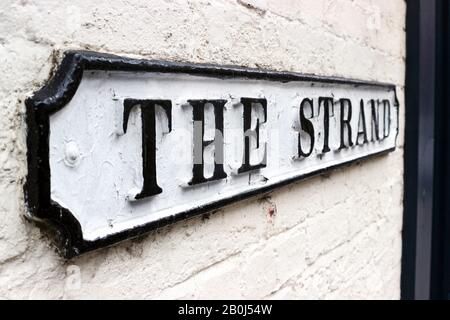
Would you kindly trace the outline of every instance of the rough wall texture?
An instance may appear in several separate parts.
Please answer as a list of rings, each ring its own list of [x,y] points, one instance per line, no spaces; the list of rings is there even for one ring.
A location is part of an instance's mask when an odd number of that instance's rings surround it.
[[[399,298],[400,266],[401,253],[403,148],[405,34],[404,29],[405,3],[401,0],[208,0],[115,0],[81,1],[41,0],[0,0],[0,174],[0,298]],[[154,232],[145,237],[92,253],[67,262],[58,256],[46,235],[22,218],[25,211],[22,188],[26,170],[26,154],[23,98],[46,83],[58,51],[71,48],[91,50],[169,60],[240,65],[396,83],[401,109],[398,148],[394,153],[280,189],[264,199],[254,199],[225,209],[211,216],[195,218]],[[267,214],[275,208],[275,216]]]

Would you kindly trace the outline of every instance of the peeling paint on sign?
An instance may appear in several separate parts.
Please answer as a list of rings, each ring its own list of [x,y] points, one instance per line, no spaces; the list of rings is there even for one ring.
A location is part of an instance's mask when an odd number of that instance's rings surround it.
[[[175,221],[216,209],[229,204],[354,161],[394,150],[398,131],[398,105],[394,85],[234,67],[186,64],[133,59],[91,52],[73,51],[66,54],[57,72],[48,85],[27,100],[28,150],[28,174],[25,193],[30,216],[56,227],[63,254],[69,257],[133,237]]]

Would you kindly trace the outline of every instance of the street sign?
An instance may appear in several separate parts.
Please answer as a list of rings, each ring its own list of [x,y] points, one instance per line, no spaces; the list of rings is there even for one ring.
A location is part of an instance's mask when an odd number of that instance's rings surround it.
[[[262,194],[301,179],[365,158],[386,153],[395,149],[398,126],[398,105],[394,85],[235,67],[177,63],[134,59],[85,51],[72,51],[66,53],[56,73],[46,86],[26,100],[27,116],[28,174],[24,191],[30,217],[55,225],[64,256],[69,257],[139,235],[155,228],[195,215],[208,212],[249,197]]]

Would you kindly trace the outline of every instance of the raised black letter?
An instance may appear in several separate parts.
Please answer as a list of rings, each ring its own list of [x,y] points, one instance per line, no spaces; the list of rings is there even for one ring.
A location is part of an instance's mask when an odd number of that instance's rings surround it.
[[[384,100],[382,101],[383,105],[383,115],[384,119],[383,124],[384,122],[383,135],[383,139],[387,138],[389,136],[390,132],[391,117],[390,116],[390,101],[388,100]],[[387,120],[386,118],[387,116]]]
[[[331,97],[319,97],[319,115],[320,113],[320,108],[323,101],[324,109],[324,141],[322,153],[326,153],[330,151],[329,144],[329,117],[334,115],[334,105],[333,98]],[[330,110],[331,108],[332,113],[331,115]]]
[[[211,181],[223,179],[227,176],[223,167],[224,160],[223,147],[223,117],[226,100],[188,100],[189,104],[191,104],[193,108],[194,138],[194,153],[193,176],[192,180],[187,184],[194,185]],[[204,132],[205,104],[210,104],[214,107],[215,127],[215,135],[214,140],[204,141]],[[204,173],[204,148],[214,142],[214,171],[212,177],[208,178],[205,178]]]
[[[363,143],[361,144],[368,143],[366,125],[365,119],[364,102],[362,98],[360,101],[360,111],[358,121],[358,130],[356,140],[356,145],[359,145],[359,139],[362,134],[363,137]],[[362,128],[361,126],[362,123]],[[359,129],[361,128],[362,130]]]
[[[371,124],[372,124],[371,133],[371,141],[379,140],[379,101],[378,99],[376,104],[375,106],[375,101],[376,100],[372,99],[370,100],[371,108],[372,119]]]
[[[314,127],[312,123],[305,115],[305,106],[310,105],[312,116],[313,114],[313,100],[308,98],[304,98],[301,103],[299,112],[300,114],[300,122],[301,126],[300,130],[302,130],[308,134],[310,138],[310,146],[309,151],[305,153],[302,149],[301,142],[301,132],[298,133],[298,153],[299,157],[306,157],[310,156],[312,152],[314,147],[315,139]]]
[[[171,130],[171,100],[148,100],[126,99],[124,101],[123,128],[123,132],[126,133],[131,110],[136,106],[140,106],[142,123],[142,146],[143,168],[143,185],[142,189],[138,194],[134,196],[136,200],[161,193],[162,189],[157,185],[156,162],[156,114],[155,112],[156,106],[161,106],[165,112],[168,119],[169,133]]]
[[[243,119],[244,143],[244,157],[242,166],[238,169],[238,173],[241,173],[265,167],[266,165],[267,149],[264,150],[264,157],[262,161],[258,164],[252,165],[250,163],[250,137],[255,135],[256,141],[256,148],[259,148],[259,131],[260,123],[265,123],[267,120],[267,100],[265,99],[245,98],[241,98],[241,102],[243,106]],[[259,104],[262,106],[264,114],[264,120],[260,122],[259,117],[254,130],[251,129],[252,111],[252,104]]]
[[[352,107],[351,100],[346,98],[342,98],[341,100],[340,98],[340,146],[338,150],[345,149],[345,148],[353,146],[352,137],[352,129],[350,124],[352,116]],[[348,138],[348,145],[347,147],[345,143],[344,130],[346,128],[347,128]],[[345,117],[345,105],[348,105],[347,120]]]

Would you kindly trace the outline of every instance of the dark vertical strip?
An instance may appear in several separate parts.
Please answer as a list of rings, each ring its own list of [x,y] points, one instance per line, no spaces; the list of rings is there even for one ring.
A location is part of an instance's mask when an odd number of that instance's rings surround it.
[[[442,5],[442,10],[443,16],[439,16],[444,31],[439,39],[443,49],[440,58],[442,62],[441,73],[443,79],[439,91],[442,96],[442,99],[439,104],[442,110],[443,116],[440,118],[442,122],[442,127],[445,131],[443,135],[442,147],[438,149],[446,154],[441,166],[444,170],[444,175],[440,175],[445,184],[442,189],[442,192],[449,192],[450,188],[450,170],[449,166],[450,162],[450,127],[448,124],[450,117],[450,66],[449,62],[450,46],[450,24],[449,20],[450,14],[450,5],[448,0],[439,0]],[[444,272],[442,281],[443,283],[440,298],[450,299],[450,197],[447,195],[442,195],[441,199],[445,202],[445,210],[441,211],[443,215],[442,223],[437,223],[442,226],[444,233],[440,242],[444,244],[442,249],[443,255],[443,270]]]
[[[435,88],[436,22],[436,0],[421,0],[420,22],[419,65],[419,119],[418,156],[417,215],[416,248],[415,299],[426,299],[430,298],[430,283],[432,220],[433,205],[434,147]]]
[[[409,0],[407,4],[406,26],[407,30],[406,89],[406,106],[404,176],[404,210],[403,233],[402,270],[401,288],[403,299],[430,299],[431,243],[432,231],[434,160],[435,97],[436,39],[436,0]]]
[[[435,191],[434,195],[435,203],[433,222],[433,228],[431,278],[431,299],[449,299],[450,285],[450,223],[449,219],[450,209],[450,198],[448,195],[450,184],[450,171],[448,167],[450,159],[450,128],[447,123],[450,115],[449,108],[449,80],[450,72],[448,60],[449,54],[449,24],[448,20],[450,7],[447,0],[439,0],[437,4],[437,46],[436,59],[437,63],[436,74],[436,95],[435,152],[435,172],[436,172],[434,184]]]

